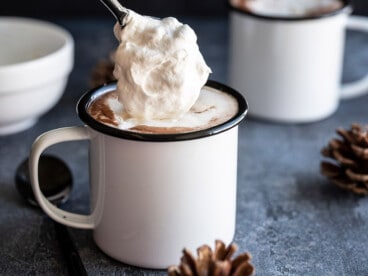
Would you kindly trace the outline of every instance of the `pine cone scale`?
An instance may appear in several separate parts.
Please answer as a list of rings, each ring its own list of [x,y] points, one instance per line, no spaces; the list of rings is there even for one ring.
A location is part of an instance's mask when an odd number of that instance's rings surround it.
[[[321,173],[330,178],[334,178],[340,176],[341,174],[340,167],[334,164],[325,161],[321,163]]]
[[[215,259],[220,260],[224,260],[224,259],[226,252],[226,248],[225,244],[218,240],[216,240],[215,245],[215,250],[214,255]]]
[[[338,128],[336,132],[338,134],[345,140],[349,142],[350,143],[355,143],[355,140],[353,136],[352,137],[352,133],[351,131],[349,132],[342,128]]]
[[[211,262],[212,254],[211,249],[209,246],[205,245],[198,249],[198,259],[196,265],[196,271],[198,276],[203,276],[210,275],[210,274],[212,271]]]
[[[216,261],[214,267],[214,269],[213,276],[226,276],[230,275],[231,267],[231,265],[229,261]]]
[[[347,169],[345,173],[349,176],[349,178],[355,181],[363,182],[367,182],[364,184],[368,184],[368,175],[364,174],[356,173],[350,169]]]
[[[115,52],[111,52],[113,53],[110,53],[109,59],[107,59],[99,60],[91,71],[90,86],[92,88],[105,84],[109,82],[116,81],[116,79],[113,74],[115,63]]]
[[[368,160],[368,148],[366,148],[366,149],[356,145],[353,145],[351,146],[353,150],[356,155],[363,159]]]
[[[253,267],[251,266],[247,263],[244,263],[242,264],[237,268],[233,274],[233,276],[237,276],[248,275],[248,274],[253,272]]]
[[[346,145],[345,143],[344,143],[340,140],[336,139],[332,139],[329,143],[329,148],[337,149],[341,150],[345,152],[349,151],[349,149]]]
[[[182,274],[178,274],[180,275],[187,276],[196,276],[193,272],[193,271],[188,264],[181,264],[180,266],[180,270]]]
[[[184,264],[188,266],[191,272],[196,273],[196,262],[194,257],[190,252],[189,250],[185,249],[184,248],[183,253],[182,264]]]
[[[332,153],[332,157],[333,157],[338,161],[347,166],[353,167],[357,164],[355,164],[354,160],[351,159],[343,155],[343,152],[341,152],[337,150],[333,150]]]

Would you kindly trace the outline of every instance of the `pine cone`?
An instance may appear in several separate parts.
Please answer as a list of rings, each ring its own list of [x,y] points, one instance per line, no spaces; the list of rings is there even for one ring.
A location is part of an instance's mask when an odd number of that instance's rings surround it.
[[[334,162],[321,161],[321,173],[333,181],[333,183],[342,188],[357,194],[366,195],[368,194],[368,125],[363,127],[358,124],[352,124],[351,129],[347,130],[340,128],[336,130],[337,134],[341,136],[342,139],[332,139],[329,143],[327,147],[323,148],[321,152],[323,156],[334,159]]]
[[[107,60],[106,59],[98,61],[96,65],[93,69],[91,73],[90,87],[93,88],[104,84],[116,80],[114,76],[113,77],[114,65],[114,53],[111,53],[110,58],[111,59]]]
[[[168,275],[171,276],[248,276],[253,274],[254,268],[249,262],[251,258],[250,253],[244,253],[239,255],[234,259],[230,259],[237,249],[237,245],[233,243],[226,247],[222,241],[216,240],[214,253],[209,246],[205,245],[202,246],[197,249],[198,258],[197,259],[186,249],[183,250],[183,255],[179,266],[172,266],[168,268]]]

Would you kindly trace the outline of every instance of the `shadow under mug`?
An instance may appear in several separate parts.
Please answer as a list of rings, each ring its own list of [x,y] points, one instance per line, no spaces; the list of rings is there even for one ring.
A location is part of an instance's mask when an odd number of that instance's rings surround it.
[[[88,107],[94,99],[116,88],[115,83],[96,88],[85,94],[77,104],[78,115],[86,125],[56,129],[45,133],[38,137],[32,147],[30,158],[30,175],[35,196],[42,209],[54,220],[68,226],[86,229],[93,229],[93,236],[96,243],[106,254],[120,261],[137,266],[151,268],[164,268],[179,262],[183,247],[193,250],[203,244],[212,245],[217,238],[229,243],[233,238],[235,229],[238,135],[238,124],[245,118],[248,108],[243,96],[229,87],[213,81],[208,81],[206,87],[231,94],[238,101],[238,111],[235,116],[224,123],[207,129],[187,133],[167,134],[149,134],[120,130],[95,121],[87,112]],[[91,213],[87,215],[76,214],[62,210],[51,204],[40,191],[38,176],[38,164],[41,153],[48,147],[58,143],[72,140],[89,140],[90,186],[90,201]]]
[[[356,30],[368,32],[368,19],[361,16],[349,16],[352,10],[351,1],[343,0],[343,6],[338,10],[323,15],[284,17],[262,15],[233,6],[229,1],[230,13],[230,45],[229,82],[231,86],[240,91],[245,95],[251,107],[249,114],[255,117],[273,121],[292,123],[311,122],[325,118],[332,114],[337,108],[340,100],[361,95],[368,92],[368,75],[357,81],[341,85],[341,81],[346,28]]]

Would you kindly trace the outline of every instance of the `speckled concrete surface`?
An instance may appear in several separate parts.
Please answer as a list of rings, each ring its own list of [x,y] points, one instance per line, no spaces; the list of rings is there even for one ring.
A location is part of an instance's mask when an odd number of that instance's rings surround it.
[[[368,95],[354,99],[343,101],[335,114],[326,120],[314,123],[298,125],[273,124],[248,118],[240,127],[239,140],[238,196],[237,225],[235,239],[241,250],[251,252],[258,275],[368,275],[367,257],[368,253],[368,199],[352,195],[338,190],[319,174],[320,150],[334,134],[334,130],[339,126],[348,127],[353,122],[368,123]],[[108,20],[71,19],[55,21],[71,31],[76,42],[76,62],[66,91],[60,102],[32,128],[21,133],[0,137],[0,275],[59,275],[68,274],[55,238],[53,223],[41,211],[27,206],[17,194],[14,184],[14,174],[17,166],[27,155],[34,139],[44,131],[59,127],[81,124],[75,112],[75,104],[83,92],[87,90],[91,68],[99,58],[104,57],[116,46],[111,30],[113,22]],[[201,48],[208,63],[214,72],[210,78],[227,83],[227,19],[182,18],[196,30]],[[92,275],[166,275],[165,271],[144,270],[126,265],[113,260],[105,255],[94,245],[90,231],[70,229],[88,273]],[[84,213],[88,213],[88,183],[87,144],[83,142],[56,145],[48,151],[63,158],[72,170],[75,184],[70,201],[65,205],[65,209]],[[343,80],[348,81],[358,78],[368,71],[368,36],[349,31],[347,38],[347,52]]]

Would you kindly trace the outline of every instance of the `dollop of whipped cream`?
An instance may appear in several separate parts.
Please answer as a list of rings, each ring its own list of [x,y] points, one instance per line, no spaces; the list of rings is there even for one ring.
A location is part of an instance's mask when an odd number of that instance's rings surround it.
[[[156,119],[178,119],[189,110],[196,101],[202,88],[207,80],[211,70],[206,64],[197,44],[197,37],[195,33],[188,25],[180,23],[176,18],[169,17],[162,20],[138,14],[130,10],[123,29],[118,23],[114,27],[114,34],[120,43],[116,51],[114,77],[118,80],[117,85],[118,100],[124,105],[124,111],[134,118],[145,120]]]

